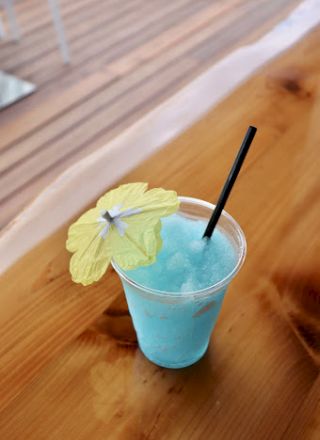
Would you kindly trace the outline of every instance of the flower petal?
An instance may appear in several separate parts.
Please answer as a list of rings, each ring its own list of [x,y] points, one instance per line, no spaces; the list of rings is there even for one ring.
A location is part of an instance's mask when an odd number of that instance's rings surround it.
[[[102,228],[97,221],[100,216],[100,209],[94,208],[87,211],[87,212],[80,216],[78,220],[69,227],[68,234],[68,238],[66,243],[66,247],[69,252],[75,252],[82,247],[86,247],[91,242],[94,235],[99,234],[99,232]]]
[[[129,225],[139,225],[142,230],[146,225],[151,226],[157,224],[161,217],[165,217],[174,213],[178,210],[179,202],[176,191],[166,191],[161,188],[157,188],[149,191],[144,194],[138,199],[136,201],[134,208],[140,208],[142,212],[124,219]]]
[[[97,234],[91,234],[91,242],[86,241],[81,249],[74,253],[70,261],[70,270],[73,281],[84,285],[88,285],[100,279],[104,275],[111,260],[112,254],[110,243],[108,239],[103,239]]]
[[[67,250],[74,253],[70,261],[70,271],[74,282],[81,283],[86,286],[99,279],[105,272],[110,262],[112,254],[110,244],[107,240],[103,239],[100,234],[105,225],[97,221],[100,214],[100,210],[94,207],[82,215],[75,223],[71,225],[68,231],[68,238],[66,244]]]
[[[145,226],[141,231],[141,225],[134,225],[127,228],[123,237],[121,237],[117,234],[112,235],[111,239],[113,252],[113,258],[115,261],[122,269],[127,270],[151,264],[155,262],[157,253],[158,253],[162,246],[162,242],[160,233],[161,229],[161,223],[159,220],[156,225],[149,226],[143,225]],[[124,219],[125,222],[128,219]]]
[[[125,270],[136,268],[143,265],[148,265],[155,262],[157,254],[161,248],[162,242],[160,233],[161,229],[161,217],[169,215],[177,211],[179,205],[179,201],[177,195],[174,191],[167,191],[160,188],[156,188],[147,192],[136,198],[133,207],[141,209],[141,212],[128,217],[122,217],[122,219],[128,226],[123,237],[112,236],[112,241],[113,257],[118,265]]]
[[[101,209],[102,208],[107,210],[112,208],[116,205],[121,205],[124,207],[134,207],[136,202],[147,189],[148,183],[131,183],[122,185],[115,189],[110,191],[100,198],[97,203],[97,207]]]

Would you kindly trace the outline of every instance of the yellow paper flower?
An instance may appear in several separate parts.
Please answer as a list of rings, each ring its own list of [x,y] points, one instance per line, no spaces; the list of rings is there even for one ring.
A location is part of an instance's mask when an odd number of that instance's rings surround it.
[[[99,280],[106,271],[112,257],[123,270],[131,269],[154,263],[158,252],[161,248],[162,244],[160,232],[161,228],[161,217],[170,215],[177,211],[179,204],[177,194],[173,191],[167,191],[161,188],[157,188],[147,191],[147,183],[133,183],[124,185],[108,192],[98,200],[96,207],[86,212],[69,228],[66,246],[68,250],[74,254],[70,261],[70,270],[73,281],[87,285]]]

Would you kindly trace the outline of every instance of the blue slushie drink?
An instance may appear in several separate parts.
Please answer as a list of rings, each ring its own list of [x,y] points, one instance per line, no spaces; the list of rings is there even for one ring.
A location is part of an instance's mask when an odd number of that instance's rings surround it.
[[[246,249],[245,238],[239,226],[231,216],[224,211],[210,240],[203,239],[202,236],[215,205],[196,199],[181,197],[179,212],[163,219],[161,233],[163,245],[157,257],[156,263],[125,272],[114,264],[123,284],[129,309],[137,335],[140,348],[147,358],[158,365],[170,368],[180,368],[193,364],[203,356],[207,349],[213,328],[217,320],[228,285],[240,268],[245,257]]]

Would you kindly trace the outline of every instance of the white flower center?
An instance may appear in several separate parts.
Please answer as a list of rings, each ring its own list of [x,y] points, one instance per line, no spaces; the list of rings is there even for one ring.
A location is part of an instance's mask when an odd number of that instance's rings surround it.
[[[121,220],[121,218],[129,217],[142,212],[142,208],[130,208],[120,211],[122,205],[117,205],[112,208],[108,210],[100,210],[100,217],[96,220],[101,224],[103,224],[103,228],[99,234],[103,239],[105,239],[109,230],[111,225],[113,224],[119,232],[120,236],[124,236],[126,228],[129,226],[125,221]]]

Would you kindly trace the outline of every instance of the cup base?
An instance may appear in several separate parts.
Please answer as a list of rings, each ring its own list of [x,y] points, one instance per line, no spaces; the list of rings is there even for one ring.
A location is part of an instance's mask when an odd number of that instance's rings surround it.
[[[139,346],[140,350],[149,361],[163,368],[176,369],[184,368],[192,365],[199,361],[205,354],[207,350],[208,346],[208,344],[203,351],[202,350],[201,354],[183,361],[179,362],[170,362],[164,361],[155,357],[151,355],[146,354],[144,350]]]

